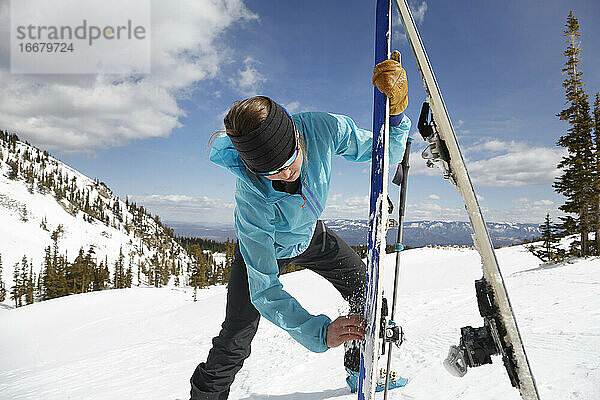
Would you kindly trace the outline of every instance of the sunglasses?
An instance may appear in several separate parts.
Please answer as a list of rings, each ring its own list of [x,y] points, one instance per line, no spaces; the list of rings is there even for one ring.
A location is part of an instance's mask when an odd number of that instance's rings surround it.
[[[299,152],[299,146],[297,146],[295,151],[291,158],[287,161],[285,162],[283,166],[276,170],[267,172],[253,172],[257,175],[262,176],[270,176],[275,175],[283,171],[288,168],[294,163],[298,156]]]

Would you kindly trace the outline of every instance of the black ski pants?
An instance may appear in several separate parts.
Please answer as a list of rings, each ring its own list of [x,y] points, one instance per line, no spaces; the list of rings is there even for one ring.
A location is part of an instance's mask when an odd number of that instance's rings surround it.
[[[242,367],[244,361],[250,354],[251,342],[257,331],[260,315],[250,300],[246,267],[237,243],[227,291],[226,317],[219,335],[212,340],[213,346],[208,355],[206,362],[198,365],[191,378],[191,400],[227,400],[229,393],[229,389],[237,373]],[[292,258],[277,260],[280,273],[291,263],[310,269],[331,282],[349,304],[351,313],[362,314],[364,303],[364,296],[366,273],[366,266],[357,254],[340,238],[319,220],[309,247],[301,254]],[[344,361],[345,366],[355,371],[359,370],[360,356],[358,345],[347,346]]]

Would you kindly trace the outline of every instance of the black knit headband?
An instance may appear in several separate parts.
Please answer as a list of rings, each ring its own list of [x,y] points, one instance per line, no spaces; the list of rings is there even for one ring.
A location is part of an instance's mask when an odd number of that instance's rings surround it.
[[[296,148],[296,136],[294,123],[286,110],[270,98],[266,97],[270,104],[270,109],[267,118],[262,122],[258,128],[242,136],[229,136],[232,142],[246,166],[254,172],[267,172],[276,170],[282,166],[293,154]]]

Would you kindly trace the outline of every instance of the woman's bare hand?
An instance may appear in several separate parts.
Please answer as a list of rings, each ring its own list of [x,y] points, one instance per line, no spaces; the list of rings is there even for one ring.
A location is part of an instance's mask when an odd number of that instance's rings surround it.
[[[347,341],[354,340],[362,340],[365,333],[365,325],[362,316],[358,315],[350,315],[346,316],[342,316],[338,318],[329,325],[327,329],[326,339],[326,343],[329,348],[336,347]]]

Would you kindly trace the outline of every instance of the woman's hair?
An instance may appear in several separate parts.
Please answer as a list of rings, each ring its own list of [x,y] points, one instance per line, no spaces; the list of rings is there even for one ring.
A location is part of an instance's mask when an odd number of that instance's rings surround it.
[[[259,127],[262,122],[268,117],[270,110],[270,101],[266,98],[261,96],[258,96],[235,102],[224,119],[224,122],[227,134],[231,136],[243,136]]]
[[[228,112],[224,119],[225,130],[218,131],[212,134],[209,140],[208,147],[210,148],[219,134],[224,133],[230,136],[243,136],[253,131],[259,127],[261,123],[267,119],[270,111],[270,103],[268,98],[261,96],[256,96],[239,101],[236,101]],[[303,151],[305,161],[309,160],[306,145],[301,134],[299,134],[299,144]]]
[[[261,123],[267,118],[270,111],[270,104],[267,98],[260,96],[256,96],[240,101],[236,101],[230,109],[224,119],[225,130],[221,130],[213,133],[209,139],[208,147],[210,148],[215,140],[221,133],[225,133],[230,136],[243,136],[252,131],[258,128]]]

